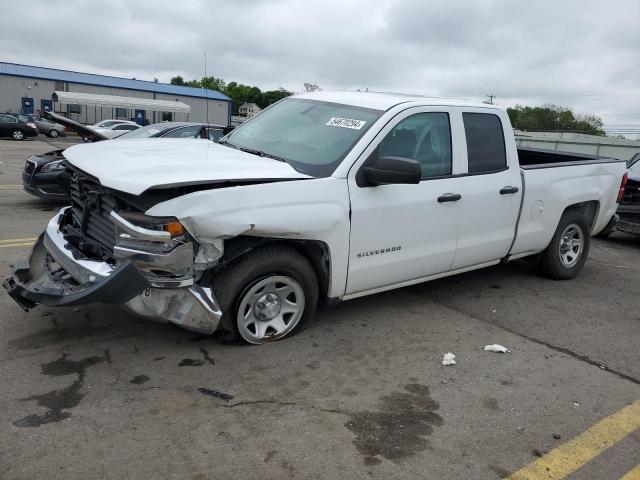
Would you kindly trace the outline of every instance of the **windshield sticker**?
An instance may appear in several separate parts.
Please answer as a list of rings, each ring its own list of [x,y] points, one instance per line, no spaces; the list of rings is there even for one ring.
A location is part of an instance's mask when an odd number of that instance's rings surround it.
[[[359,130],[367,123],[364,121],[353,119],[337,117],[331,117],[325,125],[352,129]]]

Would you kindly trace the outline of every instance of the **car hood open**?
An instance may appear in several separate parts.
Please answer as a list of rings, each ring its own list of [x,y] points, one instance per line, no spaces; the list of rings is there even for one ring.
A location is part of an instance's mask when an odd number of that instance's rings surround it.
[[[96,142],[109,139],[107,137],[94,130],[87,126],[81,124],[63,116],[42,110],[38,112],[40,116],[48,119],[62,125],[71,131],[77,134],[88,142]]]
[[[220,183],[225,182],[248,182],[305,179],[311,177],[297,171],[288,164],[280,161],[247,153],[203,139],[155,139],[142,139],[116,140],[91,144],[79,144],[64,150],[64,156],[72,165],[97,178],[103,186],[111,188],[134,195],[139,195],[149,189],[168,188],[191,185]]]

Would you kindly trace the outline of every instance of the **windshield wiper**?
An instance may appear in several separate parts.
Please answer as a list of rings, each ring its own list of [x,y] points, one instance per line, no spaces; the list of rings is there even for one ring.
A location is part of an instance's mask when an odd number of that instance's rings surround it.
[[[237,146],[236,148],[244,152],[248,153],[262,157],[269,158],[286,163],[286,160],[284,158],[273,155],[260,150]]]
[[[239,147],[232,143],[227,140],[220,140],[219,139],[218,144],[223,145],[229,146],[235,149],[238,149]]]

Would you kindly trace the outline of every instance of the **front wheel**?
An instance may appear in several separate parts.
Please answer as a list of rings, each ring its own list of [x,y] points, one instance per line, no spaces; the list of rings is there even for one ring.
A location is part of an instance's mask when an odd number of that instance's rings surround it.
[[[59,136],[59,132],[57,130],[53,129],[51,130],[50,130],[48,134],[50,138],[57,138]]]
[[[589,253],[591,237],[588,225],[584,217],[579,211],[569,210],[563,214],[552,240],[545,250],[538,257],[538,269],[545,275],[554,279],[570,279],[576,276],[582,269]]]
[[[302,330],[314,315],[317,306],[319,290],[317,278],[314,268],[302,254],[293,248],[283,245],[269,245],[250,252],[216,278],[212,284],[223,313],[220,328],[227,334],[226,339],[241,339],[250,344],[260,344],[290,336]]]
[[[24,132],[22,130],[16,129],[11,132],[11,134],[12,138],[17,141],[19,141],[24,140],[25,136]]]

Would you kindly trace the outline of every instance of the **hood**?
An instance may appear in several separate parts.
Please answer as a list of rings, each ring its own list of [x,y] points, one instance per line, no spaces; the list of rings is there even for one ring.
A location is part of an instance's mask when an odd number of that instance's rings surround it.
[[[98,179],[102,185],[137,196],[150,188],[163,188],[237,181],[245,181],[250,182],[301,179],[312,178],[293,169],[289,164],[272,159],[258,156],[202,139],[140,139],[116,140],[91,144],[80,144],[70,147],[64,151],[64,155],[71,164]]]
[[[107,137],[90,128],[63,116],[50,112],[41,110],[37,113],[42,117],[50,120],[62,125],[67,129],[77,134],[88,142],[96,142],[109,139]]]

